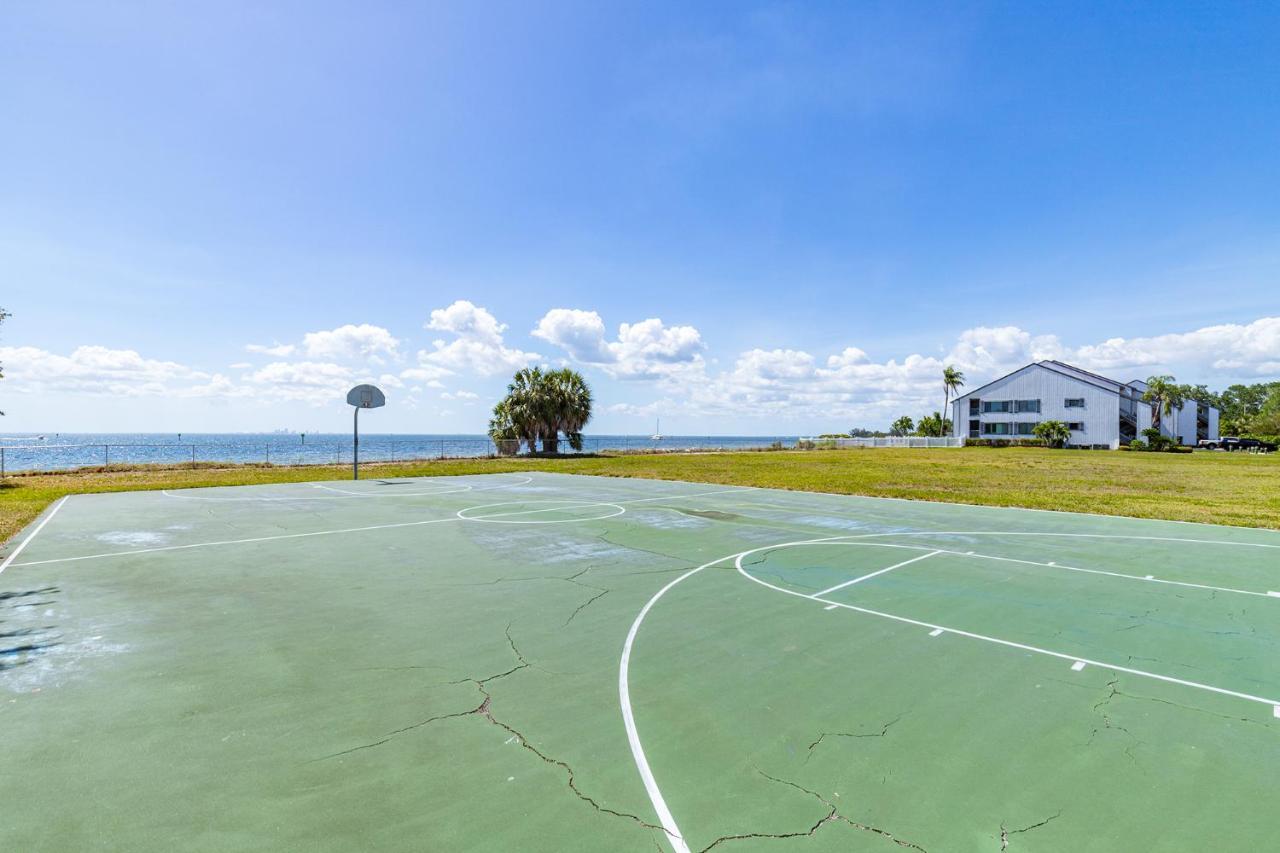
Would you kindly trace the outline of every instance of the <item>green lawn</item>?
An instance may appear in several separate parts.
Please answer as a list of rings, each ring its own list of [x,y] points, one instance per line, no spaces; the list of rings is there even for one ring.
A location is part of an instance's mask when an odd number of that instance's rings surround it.
[[[367,476],[432,476],[531,470],[714,483],[999,506],[1009,506],[1280,529],[1280,456],[1214,453],[1174,454],[968,448],[939,450],[895,449],[630,455],[581,458],[501,460],[456,460],[366,465]],[[62,494],[339,479],[350,476],[347,466],[243,467],[185,469],[138,469],[10,477],[0,489],[0,537],[9,538]]]

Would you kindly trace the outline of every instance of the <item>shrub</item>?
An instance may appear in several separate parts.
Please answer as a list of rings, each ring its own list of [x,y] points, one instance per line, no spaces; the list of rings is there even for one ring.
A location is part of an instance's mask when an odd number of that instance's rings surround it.
[[[1070,430],[1064,422],[1057,420],[1049,420],[1037,423],[1033,429],[1035,435],[1050,447],[1059,448],[1065,447],[1071,436]]]

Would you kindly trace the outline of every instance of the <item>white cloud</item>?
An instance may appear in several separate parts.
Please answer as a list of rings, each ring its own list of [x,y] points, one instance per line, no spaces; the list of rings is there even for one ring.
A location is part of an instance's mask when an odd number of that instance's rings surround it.
[[[502,335],[507,326],[498,322],[488,310],[465,300],[458,300],[446,308],[433,310],[424,328],[452,333],[456,338],[451,341],[440,339],[433,341],[433,350],[423,350],[418,353],[419,367],[424,368],[435,368],[446,372],[470,372],[486,376],[518,369],[541,359],[540,355],[506,346]],[[412,380],[416,376],[405,376]]]
[[[274,357],[281,358],[288,357],[293,354],[296,348],[293,344],[282,344],[276,342],[271,345],[267,345],[249,344],[245,346],[246,351],[257,354],[262,354]]]
[[[317,405],[341,399],[350,388],[357,383],[356,375],[349,367],[333,363],[304,361],[300,362],[277,362],[271,363],[243,377],[245,383],[255,388],[260,395],[268,399],[274,398],[309,402]]]
[[[574,309],[557,308],[547,311],[531,334],[561,348],[575,361],[599,367],[615,378],[644,380],[667,379],[701,369],[705,346],[697,329],[691,326],[666,326],[660,318],[650,318],[637,323],[621,323],[616,341],[607,341],[604,321],[597,312]]]
[[[297,353],[311,360],[336,361],[368,360],[380,364],[383,357],[398,358],[400,342],[386,328],[366,323],[360,325],[348,324],[332,329],[305,333],[301,345],[274,343],[270,345],[248,344],[245,348],[247,352],[279,358],[289,358]]]
[[[614,361],[615,357],[608,347],[605,338],[605,325],[598,312],[575,309],[557,308],[549,311],[543,316],[531,334],[561,348],[573,359],[588,364],[602,364]]]
[[[58,391],[125,396],[136,396],[171,393],[175,387],[210,380],[210,375],[175,362],[145,358],[136,351],[89,345],[77,348],[65,356],[34,347],[0,347],[0,364],[4,365],[7,388],[26,393],[40,393]]]
[[[1092,345],[1068,347],[1055,335],[1036,335],[1017,327],[979,327],[962,331],[945,357],[915,355],[875,362],[861,348],[849,347],[822,360],[801,349],[753,349],[740,354],[732,368],[713,374],[701,368],[666,386],[676,399],[663,405],[660,411],[679,411],[692,416],[759,417],[811,426],[839,419],[847,424],[884,425],[901,413],[916,416],[942,408],[941,370],[947,365],[957,365],[967,376],[966,388],[974,388],[1033,361],[1054,357],[1125,381],[1157,372],[1169,372],[1184,380],[1225,383],[1248,377],[1269,378],[1280,372],[1280,318],[1263,318],[1248,324],[1231,324],[1207,327],[1191,332],[1130,339],[1116,338]],[[654,411],[654,404],[619,403],[609,411],[636,416]]]
[[[1280,372],[1280,317],[1264,317],[1246,325],[1226,324],[1205,327],[1186,333],[1174,333],[1151,337],[1109,339],[1098,345],[1081,347],[1074,356],[1081,366],[1099,370],[1120,370],[1186,364],[1208,367],[1212,372],[1242,376],[1269,376]]]
[[[433,310],[424,329],[450,332],[460,337],[499,346],[503,344],[502,334],[508,328],[506,324],[500,324],[489,311],[466,300],[457,300],[448,307]]]
[[[303,348],[308,358],[336,360],[368,358],[376,358],[382,355],[394,358],[399,355],[398,348],[401,342],[385,328],[365,323],[360,325],[348,324],[331,330],[311,332],[304,335]]]

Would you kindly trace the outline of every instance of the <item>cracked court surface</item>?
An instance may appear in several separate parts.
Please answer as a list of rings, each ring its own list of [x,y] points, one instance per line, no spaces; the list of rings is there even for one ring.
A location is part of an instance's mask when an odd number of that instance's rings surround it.
[[[1280,728],[1280,534],[1273,531],[679,483],[533,473],[70,496],[7,546],[0,593],[0,850],[778,850],[1185,850],[1266,848],[1280,830],[1280,815],[1265,805],[1280,778],[1274,759]]]

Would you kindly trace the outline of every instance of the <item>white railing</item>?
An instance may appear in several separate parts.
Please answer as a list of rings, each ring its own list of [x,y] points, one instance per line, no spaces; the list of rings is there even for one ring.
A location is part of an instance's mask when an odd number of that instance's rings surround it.
[[[966,440],[962,437],[934,437],[907,436],[903,437],[857,438],[802,438],[797,441],[797,448],[802,449],[890,448],[955,448],[964,446]]]

